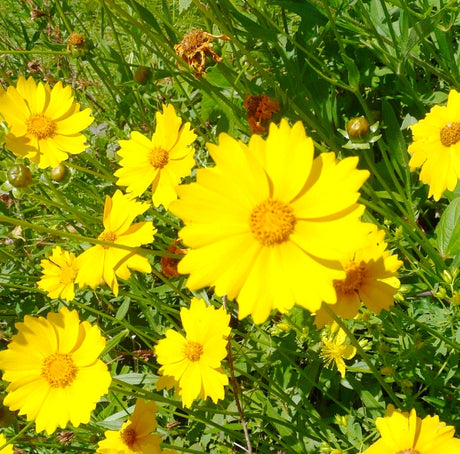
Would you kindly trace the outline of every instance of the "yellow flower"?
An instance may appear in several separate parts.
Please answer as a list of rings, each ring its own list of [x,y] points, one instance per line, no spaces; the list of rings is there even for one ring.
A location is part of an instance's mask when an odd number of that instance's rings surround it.
[[[141,399],[137,399],[134,411],[126,423],[124,423],[119,431],[106,431],[104,435],[107,437],[98,444],[97,454],[161,454],[160,442],[162,441],[160,436],[151,433],[157,428],[156,415],[157,407],[154,402]]]
[[[370,173],[356,169],[358,157],[350,157],[338,162],[334,153],[324,153],[314,159],[313,139],[307,137],[300,121],[291,128],[284,119],[278,127],[272,123],[266,141],[259,135],[252,136],[248,146],[221,133],[218,146],[209,144],[210,154],[216,163],[215,167],[197,170],[197,183],[177,187],[180,199],[170,204],[170,210],[186,223],[179,235],[191,249],[179,264],[178,269],[181,274],[191,273],[186,284],[191,290],[214,285],[216,294],[238,299],[240,320],[250,314],[256,323],[264,323],[273,307],[284,313],[296,303],[312,311],[318,310],[323,300],[333,304],[337,300],[332,280],[345,278],[345,274],[337,260],[346,244],[355,244],[362,242],[363,232],[359,219],[364,209],[357,201],[360,187]]]
[[[420,180],[429,186],[429,197],[433,196],[434,200],[439,200],[446,189],[453,191],[460,176],[460,94],[456,90],[450,90],[447,106],[436,106],[432,108],[425,118],[410,127],[413,134],[413,143],[408,147],[408,151],[412,156],[409,164],[410,168],[413,172],[417,167],[421,167]]]
[[[9,444],[2,449],[0,449],[0,454],[13,454],[14,452],[13,445],[11,444]],[[0,433],[0,448],[8,442],[3,434],[3,433]]]
[[[47,260],[41,260],[41,265],[43,269],[43,275],[37,284],[37,287],[47,292],[50,298],[61,298],[70,301],[75,297],[74,286],[75,279],[78,271],[78,261],[73,253],[63,250],[58,245],[53,249],[51,257]]]
[[[320,356],[325,362],[325,366],[328,367],[334,362],[343,379],[345,377],[346,365],[343,359],[352,359],[356,353],[356,348],[349,344],[345,344],[347,337],[346,333],[341,328],[332,339],[322,338],[323,345]]]
[[[69,421],[75,426],[89,422],[91,413],[100,397],[107,393],[111,380],[107,367],[98,357],[105,346],[105,339],[101,336],[99,328],[86,322],[80,322],[77,312],[64,307],[57,313],[48,313],[47,318],[39,317],[25,316],[24,322],[15,323],[19,333],[14,335],[6,350],[0,352],[0,368],[4,370],[3,380],[10,382],[6,390],[8,393],[3,402],[13,411],[18,410],[20,415],[26,414],[28,421],[35,420],[37,433],[44,430],[49,434],[53,433],[58,426],[64,428]]]
[[[207,306],[204,301],[193,298],[190,309],[182,308],[180,314],[183,326],[186,333],[185,337],[171,329],[166,332],[166,338],[159,341],[155,348],[158,363],[162,365],[159,371],[162,375],[169,377],[168,381],[172,383],[171,377],[176,381],[179,387],[178,394],[182,397],[182,401],[185,407],[190,407],[194,399],[199,396],[204,400],[209,395],[214,402],[224,398],[224,386],[228,384],[228,378],[220,367],[222,361],[227,355],[227,342],[226,338],[230,332],[229,322],[230,317],[223,308],[216,309],[212,306]]]
[[[51,89],[49,85],[40,83],[37,86],[32,77],[27,78],[19,77],[16,87],[10,86],[6,92],[0,88],[0,113],[5,119],[10,129],[6,137],[6,148],[13,152],[17,157],[26,157],[36,164],[41,168],[55,167],[68,158],[68,154],[78,154],[84,150],[86,138],[80,132],[93,122],[89,107],[81,112],[79,103],[74,103],[70,85],[65,87],[59,82]]]
[[[87,285],[94,289],[103,281],[111,288],[116,297],[118,293],[118,287],[117,276],[127,280],[130,276],[130,268],[142,272],[146,273],[151,271],[151,267],[147,259],[139,254],[120,248],[102,245],[95,245],[82,253],[78,258],[79,264],[79,269],[76,280],[80,288]],[[130,199],[117,190],[112,198],[107,196],[105,202],[103,222],[105,230],[99,235],[98,239],[106,242],[128,246],[133,248],[152,242],[156,231],[151,221],[132,224],[133,220],[148,209],[149,204],[136,202]]]
[[[182,124],[182,120],[177,116],[173,105],[163,106],[163,113],[156,112],[156,129],[151,140],[138,132],[131,132],[131,140],[119,140],[120,148],[118,153],[122,158],[120,162],[121,167],[113,174],[119,178],[117,184],[121,186],[127,186],[126,192],[133,197],[140,196],[151,184],[152,192],[152,200],[155,207],[161,204],[166,208],[177,197],[175,189],[181,182],[181,178],[189,175],[195,163],[193,156],[194,151],[191,145],[196,136],[190,128],[190,123]]]
[[[397,275],[397,271],[402,264],[396,255],[391,255],[384,240],[385,231],[377,231],[375,225],[367,224],[369,228],[366,245],[356,250],[351,250],[341,258],[341,263],[346,273],[345,279],[334,281],[337,297],[337,303],[328,307],[342,318],[352,319],[357,315],[362,301],[370,309],[378,314],[383,309],[387,310],[394,302],[394,296],[400,285]],[[324,308],[325,302],[322,307],[316,312],[315,323],[319,328],[333,321]]]
[[[390,404],[387,409],[387,413],[385,417],[377,418],[376,423],[378,429],[382,437],[367,449],[363,454],[456,454],[460,453],[460,439],[454,438],[455,429],[451,426],[446,426],[445,423],[439,421],[439,416],[428,416],[423,419],[417,417],[415,409],[411,409],[410,413],[398,411]]]

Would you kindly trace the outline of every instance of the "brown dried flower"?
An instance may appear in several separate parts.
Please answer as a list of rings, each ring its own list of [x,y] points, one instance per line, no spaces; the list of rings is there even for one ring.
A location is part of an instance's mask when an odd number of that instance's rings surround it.
[[[195,29],[186,34],[180,44],[175,44],[174,48],[178,56],[182,58],[187,63],[194,68],[196,72],[195,77],[199,78],[205,73],[206,57],[208,55],[216,62],[220,62],[224,59],[215,53],[211,46],[212,41],[216,38],[228,41],[230,39],[225,35],[213,35],[203,31]]]
[[[280,109],[278,101],[272,99],[268,96],[264,94],[260,95],[253,95],[247,94],[243,105],[247,112],[249,126],[253,134],[261,134],[265,131],[269,124],[273,114],[279,111]]]
[[[167,277],[179,277],[180,275],[177,269],[177,265],[180,259],[169,257],[161,257],[161,267],[163,275]],[[181,255],[185,255],[187,251],[186,249],[178,248],[177,244],[181,241],[176,239],[167,250],[166,252],[173,254]]]

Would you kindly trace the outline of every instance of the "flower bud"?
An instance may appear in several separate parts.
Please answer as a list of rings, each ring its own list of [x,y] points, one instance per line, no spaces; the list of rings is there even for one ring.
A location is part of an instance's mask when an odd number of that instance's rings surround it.
[[[359,116],[361,117],[356,117],[349,120],[346,126],[347,133],[350,139],[360,139],[364,137],[368,133],[370,129],[370,125],[368,120],[363,116]]]
[[[15,164],[8,170],[7,174],[7,178],[10,184],[15,187],[27,187],[31,183],[32,179],[32,174],[30,170],[26,165],[22,164]]]
[[[139,84],[143,85],[147,84],[150,79],[152,75],[151,69],[145,66],[139,66],[134,73],[133,77],[135,81]]]

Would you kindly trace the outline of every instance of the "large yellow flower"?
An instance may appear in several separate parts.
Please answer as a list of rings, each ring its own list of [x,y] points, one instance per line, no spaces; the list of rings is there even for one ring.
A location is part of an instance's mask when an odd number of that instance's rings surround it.
[[[142,272],[146,273],[151,271],[151,267],[147,259],[141,255],[125,249],[103,245],[95,245],[78,256],[79,268],[76,280],[80,288],[87,285],[94,289],[103,281],[110,286],[114,294],[118,296],[118,287],[117,276],[127,280],[130,276],[130,268]],[[134,218],[143,213],[150,207],[148,203],[135,202],[117,190],[112,198],[107,195],[105,203],[103,222],[105,230],[99,235],[98,239],[106,242],[128,246],[133,248],[152,242],[156,231],[151,221],[132,224]]]
[[[9,444],[2,449],[0,449],[0,454],[13,454],[14,452],[13,445],[11,444]],[[8,442],[3,434],[3,433],[0,433],[0,448]]]
[[[70,301],[75,297],[74,286],[75,280],[78,270],[78,261],[73,253],[63,250],[58,245],[53,249],[51,257],[47,260],[41,260],[41,265],[43,269],[43,275],[37,284],[38,288],[45,290],[50,298],[61,298]]]
[[[107,393],[111,380],[107,367],[98,357],[105,345],[105,339],[101,336],[99,328],[86,322],[80,322],[77,312],[64,307],[57,313],[48,313],[47,318],[26,316],[23,322],[15,323],[19,333],[14,335],[6,350],[0,352],[0,368],[4,370],[3,380],[10,382],[4,402],[12,411],[19,410],[20,415],[26,414],[28,421],[35,420],[37,433],[44,430],[49,434],[53,433],[58,426],[64,428],[69,421],[75,426],[89,422],[90,415],[100,397]]]
[[[114,175],[119,177],[117,184],[123,186],[127,186],[126,192],[134,197],[140,196],[151,184],[152,192],[152,201],[155,206],[163,205],[166,209],[170,202],[177,198],[175,188],[180,184],[181,178],[189,175],[195,163],[193,156],[195,150],[190,146],[197,136],[190,129],[190,123],[182,124],[182,120],[177,116],[173,105],[163,106],[163,113],[156,112],[156,129],[151,140],[138,132],[131,132],[131,140],[120,140],[119,143],[121,147],[118,153],[122,158],[120,162],[121,168],[116,171]]]
[[[337,303],[328,307],[342,318],[352,319],[357,315],[362,302],[378,315],[383,308],[387,310],[394,302],[394,296],[400,284],[396,274],[402,263],[396,255],[391,255],[384,240],[385,231],[377,231],[374,225],[368,223],[369,229],[366,246],[355,250],[351,249],[342,257],[341,262],[346,274],[345,279],[333,281],[337,295]],[[324,308],[325,302],[317,312],[315,318],[315,323],[319,328],[333,321]]]
[[[160,445],[162,440],[161,437],[152,433],[157,427],[156,415],[157,407],[154,402],[141,399],[137,399],[134,411],[127,421],[123,425],[119,431],[106,431],[104,435],[106,438],[99,443],[96,454],[161,454],[161,450]]]
[[[278,127],[272,123],[266,141],[257,135],[252,137],[248,146],[224,134],[219,136],[219,145],[209,145],[210,154],[216,163],[216,167],[197,170],[197,183],[181,186],[177,189],[180,199],[170,204],[170,210],[187,224],[178,234],[191,249],[178,265],[179,273],[191,273],[186,284],[191,290],[214,285],[217,296],[227,294],[230,299],[238,298],[240,319],[250,314],[256,323],[264,322],[274,307],[283,313],[297,303],[312,311],[318,310],[323,300],[332,304],[337,300],[332,280],[345,278],[338,259],[347,244],[358,245],[365,235],[359,218],[365,208],[356,203],[359,196],[358,190],[368,176],[368,172],[356,169],[358,158],[350,157],[338,162],[334,153],[324,153],[314,159],[313,139],[307,137],[300,121],[291,128],[284,119]]]
[[[423,419],[417,416],[414,408],[410,413],[397,411],[392,405],[388,405],[387,414],[384,418],[377,418],[376,423],[378,429],[382,437],[366,450],[363,454],[456,454],[460,453],[460,439],[454,438],[455,429],[451,426],[447,426],[439,420],[438,416],[428,416]]]
[[[0,88],[0,113],[4,118],[10,129],[6,137],[6,148],[13,152],[17,157],[26,157],[36,164],[41,168],[54,167],[68,158],[68,154],[78,154],[84,150],[86,138],[80,132],[93,122],[89,107],[81,112],[79,103],[74,103],[70,85],[65,87],[59,82],[51,89],[49,85],[40,83],[37,86],[32,77],[27,78],[19,77],[16,87],[10,86],[6,92]]]
[[[429,185],[429,196],[433,196],[434,200],[439,200],[446,189],[454,190],[460,177],[460,93],[451,89],[446,106],[436,106],[432,108],[425,118],[410,127],[413,134],[413,143],[407,148],[412,156],[409,164],[411,171],[421,166],[420,180]]]
[[[171,329],[166,332],[166,338],[159,341],[155,348],[158,363],[162,365],[159,372],[165,376],[174,378],[179,388],[178,392],[185,407],[190,407],[194,399],[199,396],[204,400],[209,395],[214,402],[224,398],[224,386],[228,384],[228,378],[220,368],[221,362],[226,356],[227,337],[230,332],[230,315],[222,308],[216,309],[212,306],[207,306],[204,301],[193,298],[190,309],[182,308],[180,314],[183,326],[186,333],[185,337]]]

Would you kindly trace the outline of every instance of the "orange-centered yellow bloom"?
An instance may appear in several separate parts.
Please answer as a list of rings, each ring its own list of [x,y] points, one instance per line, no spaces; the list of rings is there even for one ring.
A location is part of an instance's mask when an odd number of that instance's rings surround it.
[[[53,249],[52,254],[48,260],[42,260],[41,265],[43,269],[43,275],[37,284],[38,288],[45,290],[50,298],[61,298],[70,301],[75,297],[74,286],[75,280],[78,270],[78,263],[74,254],[70,252],[63,250],[58,246]]]
[[[447,106],[436,106],[432,108],[425,118],[410,127],[413,135],[413,143],[408,147],[408,151],[412,156],[409,164],[412,171],[421,166],[420,180],[429,186],[429,196],[433,196],[434,200],[439,200],[446,189],[454,190],[460,177],[460,93],[452,89],[449,94]]]
[[[396,255],[391,255],[384,240],[385,231],[377,231],[375,226],[368,223],[369,229],[365,246],[356,250],[352,249],[342,256],[341,262],[346,274],[345,279],[333,281],[337,295],[337,303],[328,307],[341,317],[350,319],[356,317],[362,302],[370,309],[379,314],[382,309],[388,310],[394,302],[394,296],[400,284],[396,274],[402,263]],[[333,321],[324,308],[325,302],[322,307],[316,312],[315,323],[319,328]]]
[[[338,260],[348,245],[358,246],[365,238],[366,234],[359,219],[365,209],[357,203],[360,187],[369,175],[367,171],[357,169],[358,158],[350,157],[338,162],[334,153],[324,153],[315,158],[313,140],[306,136],[303,125],[299,122],[292,127],[283,119],[279,127],[271,123],[267,140],[255,134],[246,145],[222,133],[219,138],[219,145],[208,145],[210,154],[216,163],[215,167],[197,170],[197,183],[181,186],[177,189],[180,199],[170,204],[170,210],[184,221],[185,225],[179,234],[189,251],[179,264],[178,272],[190,275],[186,284],[191,290],[214,285],[216,294],[238,299],[240,319],[250,314],[256,323],[264,322],[274,307],[283,313],[297,303],[312,311],[318,310],[323,300],[331,304],[337,302],[333,281],[345,278],[345,273]]]
[[[160,444],[162,440],[160,436],[152,433],[157,427],[156,415],[157,407],[154,402],[141,399],[137,399],[134,411],[127,421],[123,425],[119,431],[106,431],[104,435],[106,438],[99,443],[96,454],[161,454]]]
[[[13,152],[17,157],[26,157],[36,164],[41,168],[54,167],[68,158],[68,154],[78,154],[84,150],[86,138],[80,132],[93,122],[89,108],[81,111],[79,103],[74,103],[70,85],[64,88],[60,81],[51,89],[49,84],[35,83],[32,77],[27,78],[19,77],[16,87],[10,86],[6,92],[0,88],[0,113],[4,118],[10,129],[6,137],[6,148]]]
[[[204,301],[194,298],[191,303],[190,309],[182,308],[180,314],[183,326],[186,333],[185,337],[171,329],[166,332],[166,338],[159,341],[155,348],[158,363],[162,365],[159,371],[163,375],[174,379],[178,386],[178,393],[185,407],[190,407],[194,399],[199,396],[204,400],[209,395],[214,402],[224,398],[224,386],[228,384],[228,379],[221,368],[221,362],[227,355],[226,347],[227,343],[226,339],[230,332],[230,315],[222,308],[216,309],[212,306],[207,306]]]
[[[28,421],[35,420],[37,433],[44,430],[49,434],[53,433],[58,426],[64,428],[69,421],[75,426],[89,422],[91,413],[100,397],[107,393],[111,378],[106,365],[97,358],[105,346],[105,339],[101,336],[99,328],[86,322],[80,322],[77,312],[64,307],[57,313],[48,313],[47,317],[33,317],[26,315],[23,322],[15,323],[18,333],[14,335],[6,350],[0,352],[0,369],[4,369],[3,380],[11,383],[6,388],[7,394],[3,403],[13,411],[18,410],[20,415],[26,415]]]
[[[382,437],[366,450],[363,454],[456,454],[460,453],[460,439],[454,438],[455,428],[439,421],[439,416],[428,416],[423,419],[417,417],[415,409],[411,410],[410,413],[397,411],[392,405],[388,405],[387,416],[376,419],[376,425]]]
[[[181,183],[181,178],[189,175],[195,163],[193,156],[195,150],[191,146],[196,136],[190,128],[190,123],[182,124],[182,120],[177,116],[173,105],[163,106],[163,113],[156,112],[156,129],[151,140],[138,132],[131,132],[131,140],[119,140],[120,148],[118,153],[122,158],[120,162],[121,167],[113,174],[119,178],[117,184],[121,186],[127,186],[126,192],[134,197],[140,196],[150,185],[152,190],[152,201],[155,206],[163,205],[166,209],[170,202],[177,198],[175,188]]]
[[[78,257],[79,269],[76,280],[81,288],[87,285],[94,289],[103,281],[110,286],[114,294],[118,296],[118,287],[117,276],[123,279],[129,279],[131,269],[146,273],[151,271],[151,267],[147,259],[139,254],[128,250],[110,246],[97,244],[85,251]],[[112,198],[107,195],[105,203],[103,220],[104,230],[97,239],[110,243],[133,247],[133,249],[143,244],[148,244],[152,242],[156,231],[151,221],[132,224],[133,220],[148,209],[149,203],[135,202],[117,190]]]

